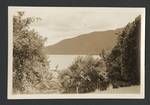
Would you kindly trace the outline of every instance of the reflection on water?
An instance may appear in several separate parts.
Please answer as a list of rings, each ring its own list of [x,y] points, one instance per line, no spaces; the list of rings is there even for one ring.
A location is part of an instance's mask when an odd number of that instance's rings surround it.
[[[65,69],[69,66],[71,65],[75,58],[79,56],[84,57],[88,56],[86,55],[48,55],[48,56],[50,63],[50,69],[55,70],[55,69],[60,70]],[[99,56],[97,55],[89,55],[92,56],[94,58],[99,58]]]

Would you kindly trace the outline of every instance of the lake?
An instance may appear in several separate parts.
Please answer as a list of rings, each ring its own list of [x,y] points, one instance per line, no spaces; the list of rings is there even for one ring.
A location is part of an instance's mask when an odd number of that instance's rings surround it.
[[[81,57],[85,57],[88,55],[48,55],[48,59],[50,62],[50,69],[55,70],[57,67],[57,70],[60,70],[65,69],[71,65],[76,58],[76,57],[80,56]],[[100,58],[99,55],[89,55],[96,59],[99,58]]]

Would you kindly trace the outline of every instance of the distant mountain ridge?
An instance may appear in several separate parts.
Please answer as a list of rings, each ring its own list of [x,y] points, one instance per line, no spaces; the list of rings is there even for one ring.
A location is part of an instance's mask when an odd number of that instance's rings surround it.
[[[111,50],[115,44],[117,39],[118,34],[115,33],[121,32],[123,28],[117,28],[119,29],[104,31],[98,31],[85,34],[83,34],[73,38],[65,39],[53,45],[51,45],[47,46],[44,50],[45,50],[46,54],[83,54],[88,55],[90,54],[95,55],[99,54],[102,49],[109,50]]]

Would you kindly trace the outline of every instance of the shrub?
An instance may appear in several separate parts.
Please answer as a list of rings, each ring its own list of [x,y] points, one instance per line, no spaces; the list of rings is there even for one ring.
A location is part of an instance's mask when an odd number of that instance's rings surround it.
[[[95,59],[92,57],[88,56],[86,57],[77,57],[73,63],[68,69],[63,71],[60,76],[60,80],[63,87],[64,88],[64,92],[69,93],[83,93],[95,91],[95,89],[100,88],[98,89],[105,90],[107,87],[108,81],[106,81],[106,75],[103,75],[105,71],[101,69],[102,63],[101,64],[100,59]]]

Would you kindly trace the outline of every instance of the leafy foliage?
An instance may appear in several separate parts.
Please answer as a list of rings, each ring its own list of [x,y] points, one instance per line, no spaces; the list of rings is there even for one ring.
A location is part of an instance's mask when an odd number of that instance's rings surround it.
[[[18,12],[18,14],[13,17],[13,86],[14,92],[21,92],[23,93],[32,91],[36,85],[45,80],[46,78],[49,74],[47,70],[48,70],[49,63],[48,62],[42,50],[46,39],[44,39],[36,32],[32,29],[30,27],[31,24],[39,20],[39,18],[34,18],[30,17],[26,18],[24,16],[24,12]]]
[[[89,56],[84,58],[82,57],[77,57],[77,58],[73,64],[66,70],[60,75],[60,79],[61,83],[64,88],[64,92],[70,93],[82,93],[89,92],[93,91],[98,88],[102,90],[105,90],[107,87],[108,83],[106,75],[104,69],[103,71],[102,62],[101,63],[99,59],[95,59],[92,57]]]
[[[109,73],[109,77],[114,87],[125,86],[137,84],[141,83],[140,82],[140,66],[139,68],[140,62],[140,44],[139,46],[140,40],[140,30],[141,18],[139,15],[135,20],[134,22],[130,23],[127,24],[127,25],[119,35],[117,44],[116,45],[112,50],[110,54],[107,58],[107,70]]]

